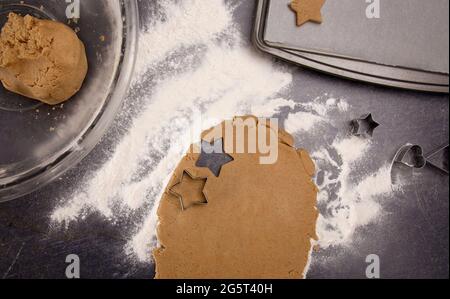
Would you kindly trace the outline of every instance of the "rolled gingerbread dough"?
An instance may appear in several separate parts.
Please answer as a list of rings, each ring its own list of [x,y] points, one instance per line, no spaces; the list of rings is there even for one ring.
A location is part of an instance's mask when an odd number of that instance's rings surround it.
[[[316,223],[318,215],[316,204],[318,190],[312,180],[315,170],[315,166],[306,151],[294,149],[294,138],[284,131],[280,130],[278,145],[279,152],[277,162],[271,165],[261,165],[260,160],[261,153],[251,154],[235,154],[227,152],[235,159],[222,167],[218,178],[207,168],[195,167],[200,154],[190,152],[182,160],[175,171],[162,198],[158,212],[159,219],[158,238],[160,245],[154,252],[157,279],[230,279],[303,278],[309,259],[313,239],[317,239],[316,232]],[[183,210],[180,206],[180,199],[171,191],[180,189],[180,180],[185,189],[179,192],[188,199],[203,202],[202,195],[207,199],[207,204],[191,205]],[[219,128],[208,142],[218,138],[227,139]],[[203,138],[214,130],[203,133]],[[203,177],[206,183],[200,184]],[[190,175],[185,179],[187,171]]]

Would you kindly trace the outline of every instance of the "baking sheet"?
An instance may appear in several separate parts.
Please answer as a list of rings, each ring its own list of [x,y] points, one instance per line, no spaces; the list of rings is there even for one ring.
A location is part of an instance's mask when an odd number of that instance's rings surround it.
[[[288,47],[297,49],[318,51],[388,65],[449,74],[449,0],[435,0],[431,1],[411,0],[381,1],[381,19],[367,19],[366,14],[366,9],[369,4],[360,0],[327,0],[322,10],[324,21],[321,25],[308,23],[299,28],[295,24],[295,15],[288,7],[290,0],[270,0],[264,35],[265,42],[271,46]]]

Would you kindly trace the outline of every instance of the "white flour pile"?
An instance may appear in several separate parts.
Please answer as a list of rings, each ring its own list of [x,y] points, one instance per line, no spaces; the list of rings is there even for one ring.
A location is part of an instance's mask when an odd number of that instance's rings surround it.
[[[382,213],[382,200],[391,197],[394,190],[391,182],[390,165],[386,164],[376,171],[364,168],[371,156],[372,145],[371,140],[353,136],[348,131],[336,129],[336,125],[342,125],[342,120],[347,121],[353,118],[349,112],[351,108],[345,100],[331,98],[326,95],[307,103],[299,104],[301,111],[289,114],[284,127],[294,135],[301,145],[303,140],[312,145],[311,155],[317,166],[318,172],[316,182],[320,190],[318,201],[320,213],[317,231],[320,239],[318,244],[323,248],[340,245],[345,246],[351,245],[354,236],[357,229],[378,220]],[[396,191],[401,191],[401,183],[395,186]],[[329,134],[331,132],[337,132],[335,136]],[[329,133],[325,136],[323,132]]]
[[[370,157],[367,153],[370,148],[370,143],[357,137],[350,137],[346,139],[337,140],[328,148],[324,148],[312,154],[313,158],[316,162],[319,169],[328,169],[324,174],[323,181],[318,185],[320,190],[319,197],[319,205],[322,209],[318,224],[319,245],[323,248],[335,245],[344,245],[349,243],[357,228],[369,224],[376,219],[383,210],[379,200],[393,194],[389,165],[384,166],[375,173],[367,173],[362,166],[366,158]],[[337,155],[337,158],[332,159],[331,154]]]
[[[156,209],[165,183],[190,144],[190,124],[195,123],[198,108],[204,117],[203,129],[236,115],[252,114],[269,117],[278,114],[282,109],[290,112],[285,124],[288,131],[297,134],[299,145],[321,140],[321,130],[332,128],[339,122],[350,117],[351,108],[345,100],[333,98],[325,94],[321,97],[305,103],[296,103],[299,99],[289,95],[292,75],[290,70],[274,64],[270,58],[261,56],[244,43],[240,34],[233,24],[233,9],[222,0],[184,0],[179,2],[161,1],[161,15],[146,26],[147,30],[141,34],[141,44],[133,93],[142,106],[126,136],[118,141],[114,153],[107,163],[93,173],[71,198],[62,200],[62,204],[52,213],[52,219],[55,223],[68,224],[73,221],[82,221],[86,214],[96,212],[112,223],[124,217],[132,217],[140,209],[152,210],[146,217],[135,219],[136,233],[131,237],[126,251],[137,257],[139,261],[151,262],[151,248],[155,245]],[[320,200],[321,216],[318,228],[322,246],[349,245],[356,228],[376,220],[382,209],[378,201],[383,196],[388,196],[391,191],[385,167],[375,174],[362,169],[360,163],[370,150],[370,143],[361,139],[337,135],[326,148],[314,145],[310,149],[320,169],[328,169],[322,175]],[[143,86],[155,84],[152,94],[141,93],[138,86]]]

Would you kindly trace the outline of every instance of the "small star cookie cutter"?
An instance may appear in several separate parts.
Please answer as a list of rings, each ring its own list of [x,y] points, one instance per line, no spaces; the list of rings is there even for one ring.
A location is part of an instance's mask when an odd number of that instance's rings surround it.
[[[352,134],[356,136],[365,137],[373,137],[375,129],[379,127],[381,125],[375,121],[371,113],[365,115],[358,119],[356,119],[351,122],[352,130]]]
[[[203,206],[208,204],[208,199],[204,189],[209,178],[205,177],[199,177],[195,176],[187,170],[184,170],[179,180],[173,185],[168,189],[168,193],[171,195],[175,196],[179,201],[180,202],[181,210],[184,211],[187,209],[184,203],[183,196],[177,192],[173,191],[174,188],[182,184],[184,181],[185,176],[188,176],[191,180],[196,181],[204,181],[204,185],[202,191],[203,196],[205,202],[197,202],[192,205],[196,205]]]

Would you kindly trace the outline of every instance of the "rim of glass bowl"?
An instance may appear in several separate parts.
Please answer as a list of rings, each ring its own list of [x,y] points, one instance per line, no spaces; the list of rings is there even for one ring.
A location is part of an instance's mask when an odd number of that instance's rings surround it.
[[[43,164],[14,177],[8,179],[9,182],[0,186],[0,203],[19,198],[29,194],[49,184],[82,161],[95,147],[111,125],[125,96],[129,86],[133,72],[136,59],[138,43],[139,13],[138,15],[137,0],[121,0],[122,15],[124,15],[122,50],[123,54],[119,63],[118,69],[111,93],[109,94],[101,111],[86,132],[77,140],[73,142],[71,146],[56,154]]]

